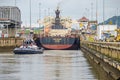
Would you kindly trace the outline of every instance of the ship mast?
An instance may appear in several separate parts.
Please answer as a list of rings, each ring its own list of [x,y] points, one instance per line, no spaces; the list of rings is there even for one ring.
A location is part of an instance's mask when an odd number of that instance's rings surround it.
[[[59,18],[60,11],[58,6],[57,9],[55,12],[56,13],[55,24],[58,25],[60,24],[60,16]]]

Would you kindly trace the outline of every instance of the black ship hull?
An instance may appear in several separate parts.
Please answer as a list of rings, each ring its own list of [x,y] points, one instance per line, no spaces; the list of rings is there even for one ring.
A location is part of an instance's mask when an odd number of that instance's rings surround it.
[[[42,47],[46,50],[76,50],[80,49],[80,40],[77,38],[73,38],[59,37],[45,37],[43,38],[37,38],[35,41],[38,46],[38,47]]]

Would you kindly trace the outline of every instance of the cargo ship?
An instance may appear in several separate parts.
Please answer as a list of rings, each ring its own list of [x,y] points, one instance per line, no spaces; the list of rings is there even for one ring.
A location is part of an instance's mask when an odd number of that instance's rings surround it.
[[[80,40],[78,35],[76,34],[72,34],[71,31],[71,26],[70,24],[72,23],[71,19],[61,19],[59,15],[60,15],[60,11],[58,7],[55,12],[56,16],[55,18],[50,18],[50,17],[46,19],[43,20],[45,20],[44,33],[38,37],[36,38],[35,39],[36,44],[40,47],[42,47],[47,50],[76,50],[80,48]],[[50,22],[47,22],[48,21]]]

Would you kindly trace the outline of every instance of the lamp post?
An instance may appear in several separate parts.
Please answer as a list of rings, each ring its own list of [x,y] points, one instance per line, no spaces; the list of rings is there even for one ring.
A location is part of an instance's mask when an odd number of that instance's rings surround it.
[[[15,1],[15,7],[16,5],[16,0]]]
[[[116,13],[117,11],[116,15],[117,17],[116,22],[117,28],[118,26],[118,15],[119,11],[117,7],[117,9]]]
[[[98,18],[98,12],[97,14],[98,6],[98,0],[96,0],[96,22]]]
[[[104,17],[104,6],[105,8],[104,2],[105,4],[104,0],[103,1],[103,33],[104,31],[104,24],[105,26],[104,20],[105,22]],[[105,40],[105,38],[102,39]],[[105,37],[104,34],[103,36]]]
[[[7,38],[8,36],[8,24],[7,26]]]
[[[15,37],[17,37],[17,22],[15,22]],[[15,7],[16,5],[16,0],[15,1]],[[16,15],[15,14],[15,16],[16,16]]]
[[[32,39],[33,38],[33,34],[31,22],[31,0],[29,0],[30,13],[30,34],[29,39]]]
[[[31,0],[29,0],[29,4],[30,10],[30,30],[31,28]]]
[[[104,10],[105,4],[104,5],[105,1],[103,0],[103,24],[104,26],[105,17],[104,19],[105,14],[104,16],[105,10],[105,8]]]
[[[93,19],[93,3],[91,3],[91,22]]]
[[[6,32],[7,30],[6,35],[5,37],[8,37],[8,26],[9,24],[4,25],[6,26]]]
[[[41,22],[40,24],[41,20],[41,3],[39,3],[39,27],[41,27]]]

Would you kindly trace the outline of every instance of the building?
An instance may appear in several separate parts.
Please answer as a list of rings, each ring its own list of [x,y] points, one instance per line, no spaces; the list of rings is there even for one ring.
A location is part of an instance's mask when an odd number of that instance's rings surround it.
[[[94,39],[96,36],[97,25],[97,21],[91,21],[85,17],[84,16],[78,20],[79,25],[81,30],[80,30],[83,35],[82,35],[84,39],[82,40],[94,41],[96,39]]]
[[[97,39],[100,40],[104,40],[110,36],[112,36],[116,37],[117,36],[117,32],[115,30],[117,29],[117,25],[99,25],[97,28]]]
[[[94,27],[98,25],[97,21],[89,21],[88,25],[88,29],[96,30],[97,26],[95,29]]]
[[[17,29],[15,28],[20,28],[21,26],[21,13],[19,8],[15,6],[0,6],[0,26],[2,30],[2,34],[7,35],[4,37],[14,37],[16,33],[16,31]]]
[[[87,29],[88,23],[89,21],[90,20],[85,17],[82,17],[82,18],[78,20],[78,22],[80,26],[80,28],[85,29]]]

